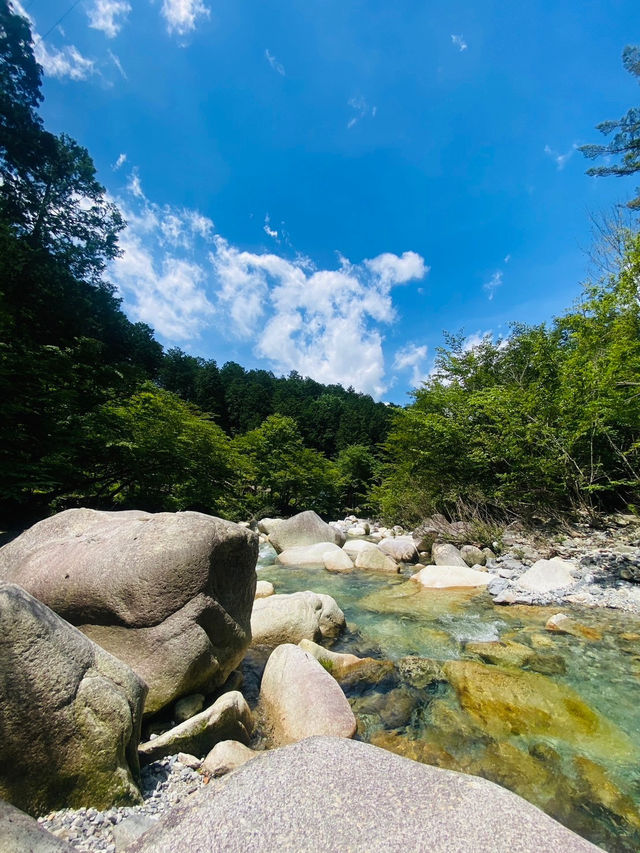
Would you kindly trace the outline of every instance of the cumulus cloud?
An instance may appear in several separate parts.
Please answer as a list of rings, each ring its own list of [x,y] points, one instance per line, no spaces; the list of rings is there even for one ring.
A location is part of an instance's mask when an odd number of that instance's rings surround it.
[[[553,149],[549,145],[545,145],[544,152],[547,156],[551,158],[556,165],[556,167],[560,172],[564,168],[566,164],[578,148],[577,143],[574,143],[568,151],[564,153],[560,153]]]
[[[367,101],[361,96],[353,97],[348,100],[348,106],[352,109],[353,113],[346,126],[350,129],[354,126],[361,120],[366,117],[370,116],[374,118],[377,112],[377,106],[370,107]]]
[[[83,80],[95,73],[95,63],[82,55],[74,45],[65,45],[62,49],[50,48],[46,45],[37,30],[35,19],[29,14],[18,0],[13,0],[12,5],[14,11],[26,19],[30,24],[33,40],[33,48],[35,59],[42,67],[45,73],[51,76],[61,78],[67,77],[73,80]]]
[[[399,255],[385,253],[356,264],[341,256],[334,269],[320,269],[304,256],[286,258],[272,252],[245,252],[215,232],[212,221],[196,211],[154,204],[146,197],[138,173],[134,170],[129,177],[126,198],[119,202],[129,226],[121,240],[122,256],[113,262],[110,272],[131,315],[152,325],[167,342],[187,341],[209,332],[242,343],[278,373],[294,370],[326,383],[338,382],[379,397],[387,387],[382,328],[396,320],[392,289],[425,276],[428,270],[422,257],[411,251]],[[404,365],[419,375],[419,358],[427,354],[425,348],[404,352]],[[267,217],[264,224],[273,232]]]
[[[119,32],[124,24],[131,9],[130,3],[125,0],[95,0],[94,5],[87,10],[90,27],[102,31],[109,38],[114,38]]]
[[[393,364],[393,369],[401,371],[411,369],[411,383],[415,387],[425,381],[428,377],[429,373],[426,369],[425,363],[427,358],[428,348],[426,345],[419,346],[414,343],[410,343],[396,352]]]
[[[452,43],[458,48],[461,53],[469,48],[464,38],[461,34],[455,35],[457,34],[452,34],[451,37]]]
[[[210,11],[208,7],[200,0],[163,0],[161,9],[161,13],[167,23],[167,29],[170,34],[176,33],[179,35],[185,35],[195,30],[198,19],[204,17],[209,17]]]
[[[282,63],[277,60],[275,56],[272,55],[268,49],[265,49],[265,56],[271,68],[279,74],[285,77],[285,69]]]

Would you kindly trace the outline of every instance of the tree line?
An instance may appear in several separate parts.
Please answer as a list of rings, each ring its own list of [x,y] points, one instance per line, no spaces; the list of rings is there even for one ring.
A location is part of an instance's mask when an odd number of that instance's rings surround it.
[[[7,0],[0,0],[0,510],[5,524],[22,524],[67,507],[138,508],[153,511],[195,509],[236,519],[313,509],[328,517],[351,511],[412,523],[437,510],[453,515],[464,505],[495,515],[532,514],[544,507],[560,512],[637,503],[640,462],[640,329],[639,320],[640,242],[634,229],[617,229],[620,251],[612,271],[587,289],[581,304],[548,326],[514,326],[507,341],[485,340],[471,351],[454,335],[441,351],[435,372],[406,408],[388,406],[340,385],[324,385],[294,373],[286,377],[195,357],[174,348],[164,352],[149,326],[128,320],[106,275],[109,261],[118,256],[118,234],[126,226],[116,206],[107,199],[88,152],[65,134],[50,134],[39,115],[42,70],[35,61],[28,22],[13,12]],[[636,53],[627,54],[634,74]]]

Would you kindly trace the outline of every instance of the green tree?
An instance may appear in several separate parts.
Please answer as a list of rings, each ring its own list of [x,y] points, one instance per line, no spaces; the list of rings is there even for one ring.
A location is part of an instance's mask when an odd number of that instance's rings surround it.
[[[305,446],[296,423],[292,418],[280,415],[270,415],[261,426],[235,439],[233,443],[246,464],[243,472],[244,482],[242,499],[250,513],[261,513],[266,509],[288,516],[303,510],[312,509],[325,516],[334,512],[336,501],[336,476],[334,466],[321,454]]]
[[[616,162],[590,168],[586,173],[593,176],[603,176],[614,175],[620,177],[631,175],[640,170],[640,108],[631,108],[620,120],[608,120],[597,125],[597,129],[606,136],[612,136],[606,145],[586,145],[579,148],[589,160],[604,156],[620,158]],[[625,69],[640,80],[640,46],[626,46],[623,52],[622,58]],[[634,209],[640,209],[640,188],[636,197],[627,204]]]
[[[336,460],[336,466],[338,477],[337,484],[342,511],[350,513],[355,512],[359,514],[367,513],[371,511],[369,496],[373,487],[377,484],[380,471],[380,463],[366,445],[351,445],[341,451]]]

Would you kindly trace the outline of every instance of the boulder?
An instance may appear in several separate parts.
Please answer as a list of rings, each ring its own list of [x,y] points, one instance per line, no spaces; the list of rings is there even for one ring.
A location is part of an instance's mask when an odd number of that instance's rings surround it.
[[[378,546],[373,549],[364,549],[359,552],[355,559],[355,567],[359,569],[370,571],[393,573],[397,574],[399,571],[399,566],[394,560],[382,552]]]
[[[378,546],[382,552],[389,556],[397,562],[413,562],[418,560],[418,554],[413,539],[409,536],[396,536],[382,539]]]
[[[468,567],[460,552],[453,544],[435,543],[432,547],[432,558],[435,565],[442,566],[453,566]]]
[[[2,761],[0,765],[0,797],[35,816],[64,807],[92,806],[98,808],[137,803],[141,800],[135,781],[139,774],[137,751],[146,686],[127,665],[111,656],[21,588],[12,584],[1,584],[0,589],[0,731],[2,735]]]
[[[362,537],[367,535],[367,530],[361,525],[357,524],[347,529],[347,536],[354,537]]]
[[[238,741],[232,740],[225,740],[216,744],[203,761],[201,766],[203,773],[216,778],[225,775],[243,765],[261,753],[251,749]]]
[[[274,647],[283,643],[297,643],[304,638],[312,640],[333,639],[342,631],[346,623],[344,615],[334,599],[330,596],[309,591],[301,591],[290,594],[278,594],[255,601],[251,621],[251,627],[254,646],[263,645]]]
[[[106,512],[75,508],[43,520],[0,550],[0,579],[17,583],[116,657],[128,663],[149,687],[144,713],[153,713],[186,693],[207,692],[224,683],[230,672],[238,666],[250,641],[249,624],[256,580],[257,536],[235,524],[196,512],[150,514],[136,511]]]
[[[278,553],[290,548],[317,544],[321,542],[328,542],[342,546],[345,540],[344,534],[338,529],[326,523],[314,511],[307,511],[298,514],[276,525],[275,529],[271,530],[269,537],[270,542]]]
[[[487,556],[482,550],[475,546],[466,544],[462,546],[460,550],[460,554],[466,564],[470,567],[477,565],[483,566],[486,564]]]
[[[346,541],[342,549],[354,562],[358,555],[364,551],[378,551],[379,549],[377,544],[370,541],[359,539]]]
[[[299,647],[310,654],[321,663],[324,668],[339,681],[345,676],[355,669],[361,668],[371,661],[371,658],[360,658],[351,654],[334,652],[325,648],[310,640],[304,639],[299,642]]]
[[[258,580],[256,586],[255,599],[268,597],[274,594],[275,590],[273,584],[270,582],[262,580]]]
[[[180,805],[128,848],[127,853],[173,853],[177,851],[223,850],[227,853],[273,853],[323,853],[327,851],[365,849],[370,853],[398,853],[415,850],[455,853],[481,851],[537,853],[541,850],[560,850],[564,853],[599,853],[600,849],[560,824],[523,799],[485,779],[422,764],[365,743],[342,738],[316,737],[279,749],[268,751],[232,774],[199,790],[186,804]]]
[[[411,580],[416,581],[426,588],[438,589],[487,586],[492,578],[487,572],[474,570],[465,565],[437,565],[435,566],[428,566],[411,576]]]
[[[277,526],[283,523],[284,519],[278,518],[271,518],[267,517],[258,521],[257,528],[259,532],[268,536],[275,530]]]
[[[277,746],[297,741],[315,735],[326,735],[351,738],[356,732],[356,721],[348,701],[337,682],[313,656],[295,644],[285,644],[277,647],[272,653],[264,670],[260,692],[260,707],[271,742]]]
[[[206,755],[219,741],[231,739],[248,742],[253,726],[253,722],[251,712],[242,694],[237,691],[231,691],[222,695],[209,708],[157,737],[140,745],[139,752],[141,761],[148,763],[164,757],[182,752],[199,757]]]
[[[334,543],[322,542],[313,545],[292,547],[280,552],[276,559],[276,564],[304,568],[324,568],[325,564],[325,557],[333,557],[339,559],[343,552],[341,548]]]
[[[541,594],[572,586],[577,582],[570,572],[575,569],[574,563],[556,558],[548,560],[538,560],[518,579],[518,585],[529,592]]]
[[[326,552],[323,556],[325,569],[330,572],[335,573],[351,572],[354,568],[354,563],[348,554],[342,549]]]
[[[43,828],[34,818],[4,801],[0,799],[0,850],[4,853],[77,853],[77,848],[71,846]]]
[[[179,723],[184,722],[202,711],[205,699],[204,695],[200,694],[192,694],[182,698],[176,702],[174,706],[173,719]]]

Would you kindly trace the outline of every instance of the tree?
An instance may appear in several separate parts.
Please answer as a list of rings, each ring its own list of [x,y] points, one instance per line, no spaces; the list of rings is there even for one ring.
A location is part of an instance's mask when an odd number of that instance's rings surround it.
[[[28,21],[12,12],[7,0],[0,1],[0,219],[11,227],[16,235],[25,238],[32,247],[45,249],[65,264],[71,273],[78,278],[98,282],[107,262],[118,255],[117,236],[125,224],[116,206],[105,197],[105,190],[97,180],[95,167],[88,151],[64,133],[57,136],[45,130],[36,109],[41,100],[41,69],[35,61]]]
[[[584,155],[590,159],[605,156],[621,157],[617,163],[593,167],[588,170],[587,174],[594,176],[614,175],[619,177],[631,175],[640,170],[640,108],[631,108],[621,119],[602,122],[596,128],[607,137],[614,133],[607,145],[585,145],[580,148]],[[622,58],[625,69],[640,80],[640,46],[626,46],[623,52]],[[640,188],[638,188],[636,197],[627,204],[631,209],[640,209]]]

